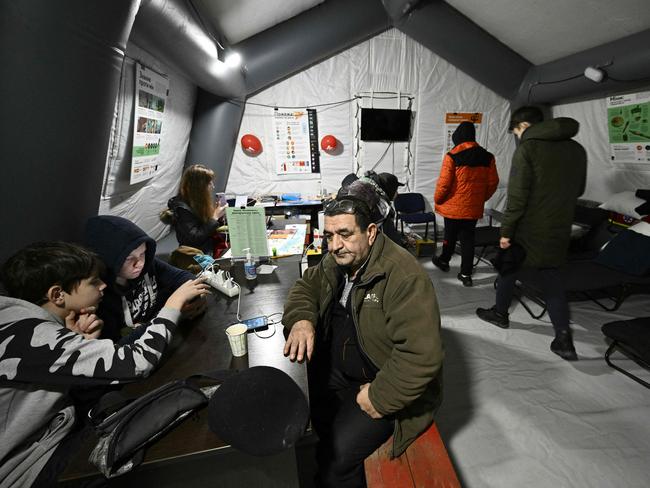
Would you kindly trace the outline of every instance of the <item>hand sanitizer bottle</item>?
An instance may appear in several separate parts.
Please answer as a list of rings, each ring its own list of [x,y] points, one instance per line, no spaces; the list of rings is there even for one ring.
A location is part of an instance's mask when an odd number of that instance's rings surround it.
[[[246,279],[250,280],[254,280],[257,276],[257,272],[256,268],[255,261],[252,256],[249,248],[245,248],[244,251],[246,251],[246,256],[244,264],[244,270]]]

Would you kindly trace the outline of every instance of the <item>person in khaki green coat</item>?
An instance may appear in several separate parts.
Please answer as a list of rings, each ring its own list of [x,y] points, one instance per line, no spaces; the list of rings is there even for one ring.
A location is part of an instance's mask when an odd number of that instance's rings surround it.
[[[511,118],[510,129],[522,142],[514,153],[508,187],[507,206],[502,221],[500,247],[507,250],[515,242],[525,250],[525,259],[520,270],[506,275],[499,274],[495,305],[488,309],[478,308],[476,312],[481,319],[503,328],[509,327],[508,309],[512,300],[516,279],[525,274],[539,283],[543,291],[549,315],[555,331],[555,337],[550,346],[550,350],[566,360],[577,360],[569,322],[569,308],[559,267],[566,262],[576,202],[585,189],[587,161],[584,148],[571,138],[578,133],[579,123],[571,118],[560,118],[544,121],[542,111],[536,107],[522,107],[514,112]]]
[[[431,425],[441,400],[441,370],[443,354],[440,336],[440,315],[434,288],[427,274],[411,254],[377,231],[371,209],[376,209],[376,193],[371,189],[366,197],[342,195],[326,205],[324,234],[330,250],[318,266],[309,268],[290,290],[285,307],[283,323],[290,330],[284,351],[291,360],[309,360],[310,403],[312,423],[319,437],[317,486],[342,488],[365,486],[364,460],[393,434],[392,456],[400,456],[414,439]]]

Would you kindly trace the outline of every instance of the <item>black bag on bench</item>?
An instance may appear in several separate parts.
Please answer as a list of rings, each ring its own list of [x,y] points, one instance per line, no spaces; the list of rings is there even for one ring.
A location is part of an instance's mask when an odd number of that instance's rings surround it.
[[[253,455],[269,455],[294,446],[305,430],[309,416],[309,409],[305,395],[295,382],[285,373],[278,369],[265,366],[258,366],[241,371],[224,370],[196,375],[166,384],[140,397],[128,397],[117,391],[104,395],[88,415],[99,437],[99,441],[88,459],[108,479],[128,472],[143,461],[146,449],[190,415],[209,404],[209,426],[220,438],[240,450]],[[200,388],[194,382],[209,379],[213,385]]]
[[[211,394],[218,387],[214,386],[202,390],[190,380],[204,376],[220,382],[235,374],[236,370],[226,370],[174,381],[166,384],[140,397],[129,397],[118,391],[113,391],[102,396],[97,405],[88,412],[90,422],[100,439],[88,459],[107,478],[118,476],[129,471],[143,461],[146,449],[190,415],[207,405]]]

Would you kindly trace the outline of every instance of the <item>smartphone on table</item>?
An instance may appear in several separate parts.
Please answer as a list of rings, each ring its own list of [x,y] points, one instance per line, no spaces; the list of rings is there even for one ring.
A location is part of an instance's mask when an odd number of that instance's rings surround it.
[[[268,320],[266,316],[261,316],[253,318],[240,321],[247,326],[248,330],[254,330],[268,327]]]

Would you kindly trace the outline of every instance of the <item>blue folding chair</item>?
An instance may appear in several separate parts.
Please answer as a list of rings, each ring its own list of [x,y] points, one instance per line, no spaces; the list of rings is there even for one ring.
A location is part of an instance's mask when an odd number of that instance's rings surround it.
[[[434,244],[437,243],[437,228],[436,217],[434,213],[426,211],[425,199],[421,193],[399,193],[396,197],[394,203],[396,214],[396,221],[400,222],[402,236],[404,233],[404,222],[410,225],[415,224],[425,224],[425,229],[424,240],[427,241],[429,223],[433,221],[433,229],[434,227],[433,238]]]

